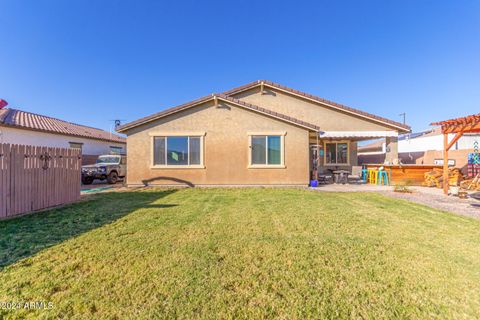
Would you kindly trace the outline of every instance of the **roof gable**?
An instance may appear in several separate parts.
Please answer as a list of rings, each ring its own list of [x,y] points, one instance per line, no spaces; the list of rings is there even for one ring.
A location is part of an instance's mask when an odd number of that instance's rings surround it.
[[[303,127],[310,130],[319,131],[320,127],[316,124],[310,123],[295,117],[290,116],[287,112],[280,113],[266,108],[261,107],[254,103],[250,103],[236,98],[233,96],[256,87],[267,87],[287,93],[301,99],[304,99],[313,102],[317,105],[321,105],[341,112],[345,114],[350,114],[363,119],[370,123],[380,124],[389,128],[403,132],[410,132],[410,127],[406,125],[343,105],[315,96],[293,89],[289,88],[273,82],[264,80],[260,80],[229,90],[223,93],[209,95],[163,111],[132,121],[117,128],[117,132],[124,132],[130,129],[167,116],[199,105],[213,99],[221,99],[237,105],[238,106]]]
[[[375,115],[353,108],[316,96],[297,90],[266,80],[259,80],[224,92],[225,95],[232,96],[260,86],[261,90],[268,88],[280,91],[294,96],[300,99],[304,99],[329,108],[349,114],[378,123],[380,123],[389,127],[394,128],[403,132],[410,132],[410,126],[385,118]]]
[[[223,94],[212,94],[172,108],[167,109],[149,116],[145,117],[139,119],[123,125],[117,128],[117,132],[124,132],[130,129],[165,117],[178,112],[189,109],[212,100],[223,101],[251,111],[253,111],[264,115],[270,117],[305,128],[306,129],[314,131],[320,131],[319,127],[313,124],[279,113],[245,102]]]

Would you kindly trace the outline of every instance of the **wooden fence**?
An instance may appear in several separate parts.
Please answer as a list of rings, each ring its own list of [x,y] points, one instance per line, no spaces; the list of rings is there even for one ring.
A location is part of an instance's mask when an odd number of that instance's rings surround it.
[[[67,149],[31,146],[20,145],[0,144],[0,219],[77,201],[80,197],[81,151],[77,149]]]

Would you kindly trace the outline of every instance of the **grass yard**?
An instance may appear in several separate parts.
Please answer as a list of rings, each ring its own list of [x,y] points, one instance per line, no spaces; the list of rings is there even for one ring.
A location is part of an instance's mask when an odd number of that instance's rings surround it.
[[[469,319],[480,318],[480,221],[434,210],[423,206],[370,193],[332,194],[296,189],[187,189],[183,190],[155,190],[102,194],[75,205],[26,217],[0,222],[0,301],[44,301],[54,303],[51,310],[0,310],[0,317],[23,318],[83,318],[87,319],[114,318],[252,318],[272,318],[295,319],[313,318],[348,319],[352,318]]]

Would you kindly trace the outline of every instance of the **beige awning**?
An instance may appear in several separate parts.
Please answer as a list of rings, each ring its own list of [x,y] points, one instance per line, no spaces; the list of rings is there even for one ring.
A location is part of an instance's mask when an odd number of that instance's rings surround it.
[[[319,131],[319,138],[372,138],[393,137],[398,137],[398,131]]]

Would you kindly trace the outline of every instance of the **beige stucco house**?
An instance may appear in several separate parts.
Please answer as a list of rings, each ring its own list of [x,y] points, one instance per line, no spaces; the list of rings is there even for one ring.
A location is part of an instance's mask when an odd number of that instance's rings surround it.
[[[339,104],[268,81],[259,80],[220,94],[213,94],[123,125],[116,130],[127,135],[128,174],[127,179],[128,185],[275,185],[308,185],[315,169],[348,169],[357,164],[357,141],[382,137],[386,137],[388,152],[387,159],[394,160],[397,156],[397,135],[411,131],[406,125]]]

